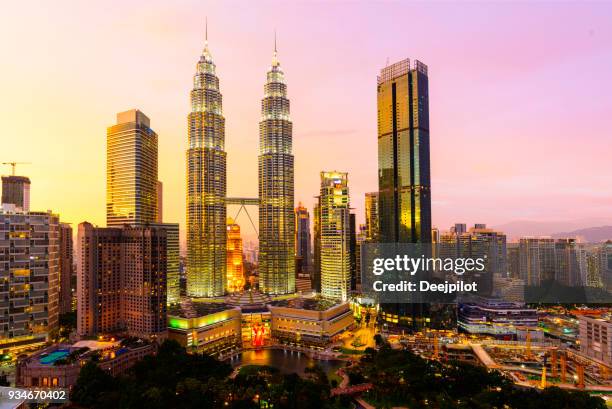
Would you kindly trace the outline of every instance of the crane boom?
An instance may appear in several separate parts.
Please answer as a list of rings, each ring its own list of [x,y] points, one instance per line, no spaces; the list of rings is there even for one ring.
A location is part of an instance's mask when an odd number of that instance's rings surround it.
[[[12,176],[15,176],[15,171],[17,163],[18,164],[29,164],[32,162],[4,162],[1,164],[6,165],[10,165],[12,168]]]

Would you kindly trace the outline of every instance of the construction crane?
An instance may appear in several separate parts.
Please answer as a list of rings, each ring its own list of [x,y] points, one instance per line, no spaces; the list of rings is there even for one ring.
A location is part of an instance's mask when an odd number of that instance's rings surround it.
[[[15,176],[15,171],[17,163],[18,164],[29,164],[32,162],[4,162],[1,164],[6,165],[10,165],[12,168],[12,176]]]

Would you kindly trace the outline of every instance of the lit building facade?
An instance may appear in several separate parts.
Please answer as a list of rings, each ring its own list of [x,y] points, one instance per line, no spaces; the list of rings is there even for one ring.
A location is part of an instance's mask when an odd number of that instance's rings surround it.
[[[350,293],[351,283],[351,258],[350,243],[351,239],[350,218],[350,205],[347,172],[321,172],[320,208],[321,226],[321,294],[325,297],[346,301]]]
[[[519,331],[523,331],[527,328],[534,330],[538,329],[538,322],[537,309],[533,308],[528,308],[524,303],[507,301],[498,299],[481,299],[475,302],[460,304],[458,312],[458,328],[463,331],[472,334],[490,335],[498,338],[511,339],[518,339]]]
[[[17,209],[14,204],[9,205],[5,204],[0,209],[0,284],[0,350],[14,350],[47,340],[50,332],[58,328],[59,310],[59,273],[60,267],[59,220],[56,214],[41,212],[23,212]]]
[[[62,314],[72,311],[72,285],[73,267],[74,263],[73,258],[73,231],[71,226],[66,223],[60,223],[59,230],[59,241],[60,245],[59,256],[59,282],[60,286],[59,293],[59,312]]]
[[[187,168],[187,295],[194,297],[215,297],[224,295],[226,281],[226,183],[225,120],[222,113],[222,99],[215,65],[206,42],[204,50],[197,64],[190,98],[191,102],[191,111],[188,116],[188,137],[189,147],[186,154]]]
[[[167,323],[166,317],[167,293],[166,273],[167,235],[165,228],[145,227],[99,228],[85,222],[79,225],[78,240],[80,257],[77,278],[77,333],[81,336],[96,336],[102,334],[123,334],[148,339],[165,338]]]
[[[107,129],[107,162],[106,219],[108,227],[121,226],[125,224],[139,225],[157,221],[157,188],[158,166],[158,136],[150,127],[150,119],[139,110],[134,109],[117,114],[117,123]]]
[[[313,262],[312,275],[312,288],[317,292],[321,293],[321,200],[320,196],[316,196],[316,202],[313,209]]]
[[[429,110],[427,66],[417,60],[411,68],[410,61],[406,59],[382,69],[378,81],[377,93],[378,97],[378,142],[380,243],[431,243],[430,155],[429,134]]]
[[[231,293],[244,290],[245,280],[243,260],[243,244],[240,231],[240,226],[232,219],[228,217],[227,226],[227,292]]]
[[[416,60],[412,67],[408,58],[382,69],[377,79],[378,149],[378,187],[379,243],[431,243],[431,226],[430,167],[428,73],[426,65]],[[432,320],[433,315],[429,304],[382,304],[381,318],[391,325],[416,329],[433,325]],[[436,318],[444,322],[450,321],[442,315],[453,316],[451,311],[449,314],[436,314]]]
[[[156,222],[159,223],[163,223],[163,184],[161,181],[157,181],[157,186],[156,190],[157,196],[157,213]]]
[[[307,208],[305,208],[300,202],[295,211],[295,243],[296,271],[298,277],[302,274],[309,273],[311,268],[311,245],[310,222],[310,215]]]
[[[186,300],[179,305],[171,306],[168,312],[168,338],[175,340],[184,347],[201,353],[216,354],[240,347],[242,338],[241,323],[241,312],[240,308],[221,303],[193,302]]]
[[[354,325],[353,313],[348,303],[338,303],[328,299],[306,298],[295,298],[288,300],[274,302],[268,306],[272,316],[272,336],[282,343],[299,346],[318,347],[322,348],[339,339],[340,335]]]
[[[180,238],[179,223],[151,223],[146,226],[165,229],[166,233],[166,271],[167,293],[167,305],[178,303],[180,300]]]
[[[72,388],[77,382],[79,374],[83,366],[94,359],[100,369],[112,376],[117,376],[124,373],[136,363],[145,357],[156,353],[157,345],[139,340],[131,340],[111,342],[84,340],[71,345],[67,344],[54,344],[24,358],[20,358],[16,365],[15,382],[18,387],[35,388],[39,387],[66,388]]]
[[[378,204],[379,196],[378,192],[370,192],[365,194],[365,240],[368,242],[377,242],[379,238],[379,217]]]
[[[607,364],[612,364],[612,322],[608,319],[597,318],[581,315],[579,318],[579,328],[580,350],[585,355],[604,362]]]
[[[29,178],[24,176],[17,176],[14,175],[10,176],[1,176],[2,184],[2,200],[0,204],[12,204],[19,208],[25,212],[29,212],[30,208],[30,187],[31,183]]]
[[[258,164],[259,194],[259,288],[264,292],[270,294],[287,294],[295,292],[295,229],[294,206],[294,158],[292,154],[292,123],[290,119],[290,108],[284,76],[275,50],[271,68],[268,72],[261,106],[262,110],[262,118],[260,122],[260,139]]]

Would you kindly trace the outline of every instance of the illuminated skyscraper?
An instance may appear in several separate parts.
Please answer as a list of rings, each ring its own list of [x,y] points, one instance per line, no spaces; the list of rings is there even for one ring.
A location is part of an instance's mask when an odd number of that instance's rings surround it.
[[[167,326],[166,312],[167,296],[166,270],[167,262],[167,230],[162,227],[125,227],[99,228],[85,222],[79,225],[77,239],[80,256],[77,271],[77,333],[82,336],[92,336],[126,331],[128,335],[143,338],[156,338],[165,336]]]
[[[227,291],[231,293],[244,290],[245,282],[243,263],[243,245],[239,225],[235,223],[233,219],[229,218],[228,217],[227,226]]]
[[[150,127],[150,121],[148,117],[138,110],[134,109],[117,114],[117,124],[107,128],[107,226],[121,226],[125,224],[140,225],[156,221],[157,215],[158,136]]]
[[[365,239],[369,242],[377,242],[379,238],[379,217],[378,204],[379,196],[378,192],[371,192],[365,194],[365,221],[366,219],[365,227]]]
[[[296,268],[298,276],[303,273],[305,274],[310,272],[311,268],[311,246],[310,223],[310,215],[307,208],[306,208],[300,203],[295,209],[295,246]]]
[[[157,215],[156,222],[159,223],[163,223],[163,184],[161,181],[157,181],[157,187],[156,191],[157,195]]]
[[[378,129],[379,229],[379,243],[431,243],[430,155],[429,142],[428,76],[426,65],[416,60],[412,68],[409,59],[405,59],[382,69],[377,84]],[[440,318],[444,314],[433,314],[431,304],[383,304],[381,317],[389,323],[416,329],[426,326],[439,326],[433,324],[434,318]],[[448,321],[445,317],[439,321]]]
[[[186,154],[187,168],[187,295],[195,297],[213,297],[224,295],[226,283],[226,154],[224,150],[225,134],[225,120],[222,113],[222,97],[219,87],[219,79],[216,74],[216,67],[211,55],[206,41],[204,49],[196,66],[192,91],[190,95],[191,111],[188,116],[188,137],[189,147]]]
[[[380,243],[431,243],[430,160],[429,133],[428,84],[427,66],[417,60],[411,69],[408,58],[382,69],[378,81],[378,139],[380,239]]]
[[[72,287],[73,265],[73,239],[72,235],[73,231],[69,223],[60,223],[59,226],[59,314],[69,313],[72,309]]]
[[[166,268],[167,296],[167,305],[177,304],[180,300],[180,246],[179,223],[152,223],[148,225],[148,227],[159,227],[166,230],[167,249],[166,260],[167,264]]]
[[[321,172],[320,210],[321,236],[321,294],[326,297],[347,301],[350,292],[351,280],[351,258],[350,243],[351,239],[350,218],[350,208],[348,184],[348,174],[344,172],[337,172]]]
[[[316,202],[313,208],[313,261],[312,288],[317,292],[321,293],[321,196],[316,196]]]
[[[294,159],[292,153],[292,123],[289,116],[289,102],[283,72],[278,61],[275,47],[272,65],[268,72],[261,106],[262,110],[262,118],[260,122],[260,151],[258,168],[259,176],[259,264],[260,288],[264,293],[275,294],[295,293],[295,241],[294,196]]]

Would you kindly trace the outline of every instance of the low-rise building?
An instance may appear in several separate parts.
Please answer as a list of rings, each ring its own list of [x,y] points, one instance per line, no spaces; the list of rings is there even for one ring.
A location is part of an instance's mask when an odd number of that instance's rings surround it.
[[[612,321],[608,318],[596,318],[583,315],[579,317],[579,329],[580,349],[582,353],[588,356],[604,362],[608,364],[612,364]]]
[[[81,369],[88,361],[95,359],[99,367],[114,376],[124,373],[137,362],[146,356],[156,353],[156,344],[137,339],[129,339],[108,342],[100,341],[80,341],[72,345],[68,344],[57,344],[53,345],[26,357],[19,358],[16,367],[16,386],[21,387],[36,387],[69,388],[75,385]]]
[[[271,303],[268,307],[272,316],[272,336],[281,342],[298,345],[323,347],[336,340],[340,334],[354,325],[354,317],[349,304],[323,298],[294,298]]]
[[[224,303],[210,302],[200,302],[188,300],[184,300],[181,304],[168,307],[168,338],[173,339],[186,348],[209,354],[221,353],[241,346],[241,309]]]
[[[514,339],[521,338],[521,330],[532,329],[537,329],[538,325],[537,309],[526,307],[524,303],[506,301],[495,299],[479,299],[472,302],[463,303],[459,305],[458,314],[458,326],[460,330],[472,334],[490,335],[497,338]]]

